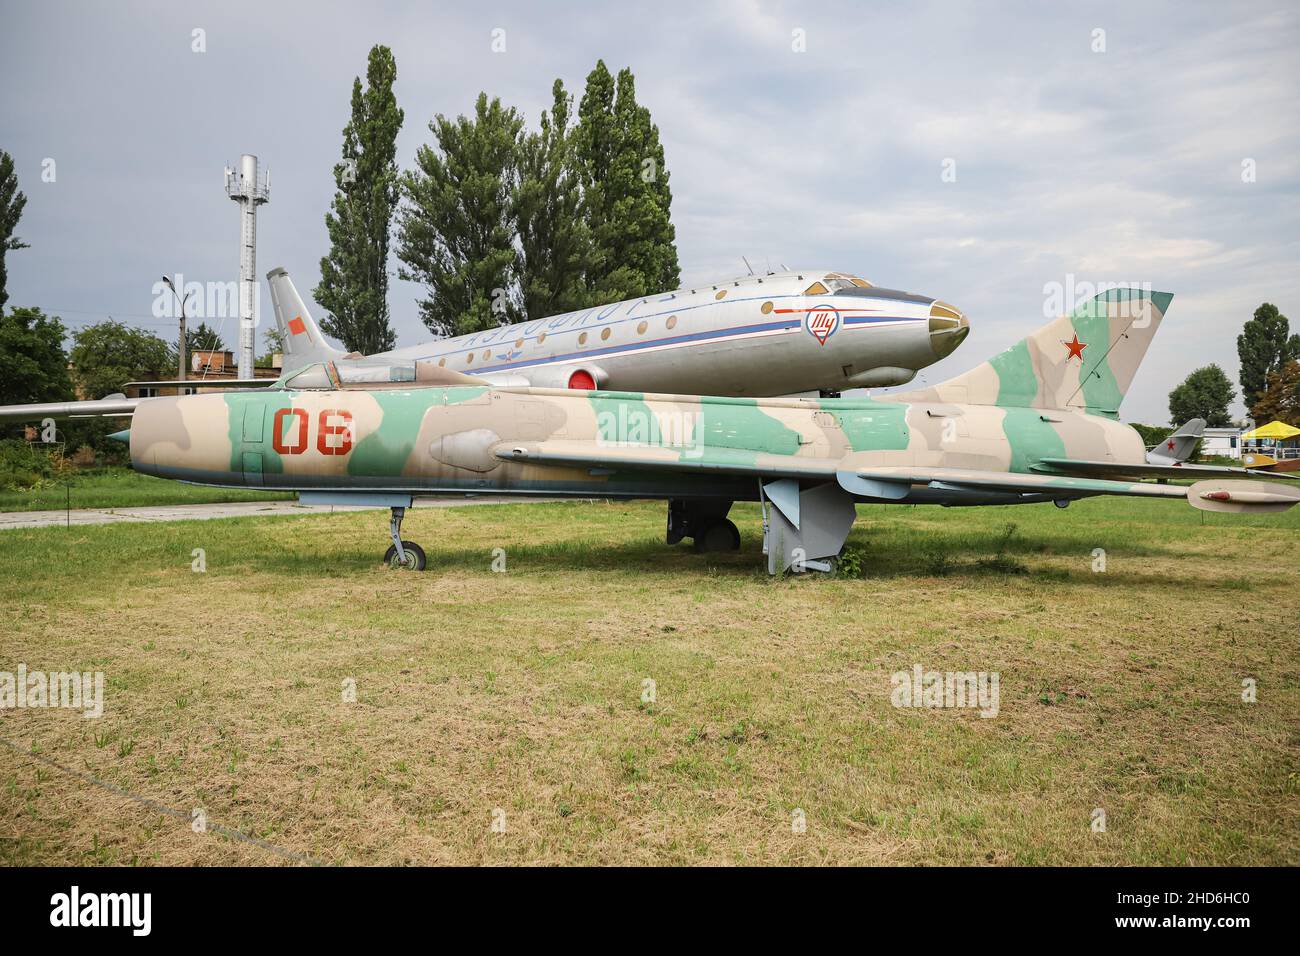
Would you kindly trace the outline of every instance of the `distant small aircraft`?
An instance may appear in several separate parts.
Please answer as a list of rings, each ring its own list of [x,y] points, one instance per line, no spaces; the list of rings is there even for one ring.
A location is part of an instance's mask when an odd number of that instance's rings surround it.
[[[1176,498],[1208,511],[1282,511],[1300,501],[1300,487],[1244,480],[1206,480],[1187,486],[1166,483],[1187,474],[1190,465],[1149,460],[1139,433],[1118,421],[1118,408],[1173,297],[1166,293],[1117,288],[1098,295],[1001,354],[950,381],[908,394],[846,399],[709,397],[492,385],[427,359],[386,367],[326,360],[307,366],[269,389],[141,400],[129,431],[133,467],[143,473],[203,484],[253,486],[298,491],[303,501],[391,508],[389,566],[422,570],[425,551],[399,535],[404,514],[418,497],[463,493],[670,499],[668,542],[692,537],[698,550],[735,550],[741,538],[727,514],[736,499],[761,502],[768,571],[828,570],[844,544],[860,502],[976,505],[1052,502],[1059,507],[1095,494]],[[1197,477],[1255,476],[1249,469],[1196,466]]]

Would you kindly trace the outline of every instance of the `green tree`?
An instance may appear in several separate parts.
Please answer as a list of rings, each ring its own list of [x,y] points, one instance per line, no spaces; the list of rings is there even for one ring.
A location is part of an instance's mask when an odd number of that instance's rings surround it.
[[[74,333],[74,344],[69,354],[75,380],[85,398],[96,399],[121,391],[124,384],[130,381],[152,379],[174,370],[174,348],[156,336],[110,319],[87,327]]]
[[[390,324],[387,301],[390,225],[399,196],[399,171],[395,161],[396,139],[405,117],[392,92],[396,77],[396,63],[389,47],[377,45],[370,50],[364,91],[359,77],[354,79],[351,102],[351,119],[343,131],[342,161],[333,168],[337,190],[326,223],[331,242],[331,252],[320,261],[321,281],[312,294],[327,311],[320,324],[324,332],[340,340],[348,350],[369,354],[394,349],[397,340]]]
[[[264,335],[264,343],[267,350],[264,354],[256,358],[255,363],[256,367],[272,367],[273,359],[276,354],[284,354],[284,337],[277,325],[273,324],[266,328]]]
[[[207,325],[206,321],[201,321],[196,328],[187,328],[186,337],[187,351],[191,353],[197,351],[224,351],[226,347],[218,331]]]
[[[1242,389],[1243,402],[1248,408],[1253,406],[1265,388],[1269,374],[1280,371],[1290,360],[1300,358],[1300,335],[1289,335],[1289,322],[1272,303],[1263,303],[1255,311],[1252,319],[1246,322],[1237,340],[1240,369],[1239,379]]]
[[[58,317],[44,315],[39,308],[17,308],[0,315],[0,405],[63,401],[71,400],[74,396],[68,369],[68,358],[62,345],[67,332]]]
[[[402,278],[424,283],[427,294],[417,302],[423,323],[438,335],[455,336],[515,321],[519,316],[516,287],[517,263],[514,197],[523,121],[517,111],[480,92],[472,119],[462,115],[453,121],[440,114],[429,124],[438,148],[423,144],[416,153],[416,167],[402,178],[406,201],[399,212],[399,258],[403,261]]]
[[[1140,423],[1132,423],[1131,427],[1139,433],[1145,445],[1149,448],[1162,443],[1171,435],[1174,429],[1170,427],[1149,425]]]
[[[671,189],[658,129],[646,108],[636,102],[634,77],[630,69],[622,69],[615,81],[601,60],[587,78],[574,136],[577,161],[582,174],[589,223],[596,249],[595,265],[590,269],[587,284],[602,300],[631,298],[678,287],[680,280],[674,228],[671,221]]]
[[[26,244],[13,235],[22,214],[26,201],[25,195],[18,189],[13,160],[9,153],[0,149],[0,314],[8,301],[7,284],[7,270],[5,259],[7,251],[28,248]]]
[[[200,351],[224,351],[226,347],[218,332],[204,321],[200,321],[198,326],[187,327],[186,334],[186,369],[192,368],[190,360],[194,353]],[[174,371],[177,365],[176,346],[172,343],[168,343],[169,351],[169,368]]]
[[[1172,423],[1177,427],[1192,418],[1204,418],[1208,427],[1228,427],[1231,423],[1227,408],[1235,396],[1235,390],[1226,375],[1218,365],[1213,364],[1194,371],[1169,394],[1169,407]]]
[[[521,142],[517,189],[514,204],[520,246],[518,269],[523,318],[540,318],[576,310],[596,303],[585,282],[593,266],[593,249],[579,173],[575,161],[574,138],[570,122],[572,100],[559,78],[552,84],[553,104],[550,112],[541,113],[540,132],[528,134]]]
[[[1300,361],[1292,360],[1281,369],[1269,375],[1265,388],[1251,409],[1251,414],[1258,425],[1264,425],[1275,420],[1300,428]]]

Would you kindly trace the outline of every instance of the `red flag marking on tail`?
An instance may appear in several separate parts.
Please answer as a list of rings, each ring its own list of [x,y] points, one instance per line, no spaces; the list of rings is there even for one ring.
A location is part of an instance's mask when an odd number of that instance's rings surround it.
[[[300,316],[294,318],[288,323],[288,327],[292,335],[297,335],[305,333],[306,329],[305,324]]]

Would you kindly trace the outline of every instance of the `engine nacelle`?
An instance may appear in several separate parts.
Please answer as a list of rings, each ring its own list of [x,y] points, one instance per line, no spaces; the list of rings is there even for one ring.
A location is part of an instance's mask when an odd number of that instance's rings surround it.
[[[529,370],[527,374],[532,385],[538,387],[565,388],[585,390],[604,389],[609,387],[609,375],[605,370],[593,364],[585,363],[579,366],[558,366]]]
[[[855,388],[873,388],[897,386],[907,384],[916,376],[916,370],[898,367],[886,366],[880,366],[857,373],[847,379],[840,389]]]

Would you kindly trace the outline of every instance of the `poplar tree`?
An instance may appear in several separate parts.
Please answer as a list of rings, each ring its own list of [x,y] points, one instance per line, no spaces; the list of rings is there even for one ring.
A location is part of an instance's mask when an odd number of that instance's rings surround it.
[[[395,161],[396,138],[405,117],[392,90],[397,76],[395,61],[390,48],[378,44],[370,50],[364,91],[359,76],[353,80],[350,121],[343,131],[342,161],[334,167],[336,193],[326,223],[331,243],[330,253],[320,261],[321,281],[312,294],[328,313],[320,320],[323,331],[341,341],[347,349],[365,354],[388,351],[396,346],[387,303],[390,226],[399,196],[399,172]]]
[[[586,196],[588,219],[595,246],[594,262],[588,273],[587,285],[602,300],[631,298],[676,288],[680,280],[674,228],[671,221],[671,190],[658,130],[647,108],[636,103],[634,74],[625,67],[615,80],[601,60],[588,76],[575,133],[575,150]]]
[[[425,284],[425,295],[416,301],[422,321],[432,332],[444,336],[455,336],[516,321],[522,314],[518,303],[515,195],[524,121],[516,110],[480,92],[472,118],[436,116],[429,126],[436,143],[418,148],[415,168],[402,178],[405,200],[399,213],[399,257],[403,263],[401,277]]]
[[[18,188],[13,159],[9,153],[0,149],[0,315],[8,301],[7,286],[7,270],[4,257],[8,251],[26,248],[26,244],[13,235],[22,214],[27,198]]]
[[[1250,409],[1267,387],[1269,375],[1282,370],[1291,360],[1300,359],[1300,335],[1290,335],[1288,319],[1272,303],[1263,303],[1255,311],[1252,319],[1246,322],[1237,340],[1237,345],[1240,364],[1239,381],[1242,387],[1243,403]]]
[[[572,311],[594,304],[594,299],[585,282],[593,264],[592,238],[575,155],[573,130],[571,126],[572,97],[565,91],[562,81],[557,79],[552,87],[553,103],[550,111],[541,113],[540,132],[527,135],[521,142],[515,209],[520,248],[518,268],[523,318],[540,318]]]

